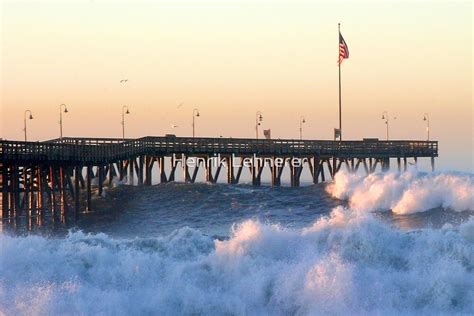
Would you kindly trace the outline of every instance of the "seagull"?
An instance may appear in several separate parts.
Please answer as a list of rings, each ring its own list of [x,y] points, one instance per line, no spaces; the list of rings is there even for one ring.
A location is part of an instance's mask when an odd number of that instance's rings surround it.
[[[127,79],[124,79],[120,80],[120,83],[125,83],[129,80]]]
[[[173,128],[177,128],[180,126],[174,125],[176,124],[171,124],[171,127]]]
[[[178,109],[183,106],[183,103],[180,103],[177,107]]]

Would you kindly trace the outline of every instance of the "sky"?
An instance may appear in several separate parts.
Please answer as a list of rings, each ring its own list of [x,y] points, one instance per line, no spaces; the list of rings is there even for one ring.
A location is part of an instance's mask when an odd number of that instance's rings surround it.
[[[269,1],[258,0],[210,1],[1,1],[1,77],[0,138],[23,140],[23,119],[26,108],[32,111],[34,119],[27,121],[28,139],[35,141],[59,137],[59,103],[67,104],[69,113],[63,115],[63,136],[102,137],[121,137],[122,106],[127,105],[131,111],[126,117],[126,137],[171,134],[190,137],[193,108],[198,108],[201,115],[196,120],[196,136],[255,137],[255,113],[261,110],[263,117],[261,129],[271,129],[272,138],[299,138],[299,120],[304,115],[303,137],[307,139],[333,139],[333,130],[338,124],[338,21],[351,54],[342,64],[343,139],[385,138],[385,125],[381,117],[384,110],[390,114],[390,139],[426,140],[424,113],[430,113],[430,138],[439,141],[440,155],[437,163],[438,169],[474,172],[472,49],[472,3],[459,1],[325,2],[291,0]]]

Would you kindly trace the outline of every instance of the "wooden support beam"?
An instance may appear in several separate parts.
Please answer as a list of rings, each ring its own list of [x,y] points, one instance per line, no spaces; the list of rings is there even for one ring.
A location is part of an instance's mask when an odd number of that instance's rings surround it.
[[[162,183],[166,183],[168,178],[167,177],[165,169],[165,165],[164,163],[165,159],[164,156],[160,156],[159,158],[158,156],[158,161],[160,173],[160,182]]]
[[[401,171],[401,158],[399,157],[397,157],[397,169],[400,174]]]
[[[285,167],[286,161],[287,163],[288,158],[284,158],[283,164],[278,168],[277,181],[279,184],[280,186],[281,184],[281,178]]]
[[[407,159],[405,156],[403,159],[403,169],[406,173],[407,169]]]
[[[269,165],[272,177],[272,186],[280,186],[281,184],[281,171],[283,170],[284,164],[284,162],[282,166],[278,166],[276,162],[277,161],[277,157],[275,156],[273,156],[272,160],[272,164],[270,167]]]
[[[291,176],[290,182],[292,187],[298,187],[300,184],[300,176],[302,172],[303,168],[303,166],[296,166],[292,163],[291,162],[290,171],[290,178]]]
[[[217,167],[215,174],[213,176],[212,182],[215,183],[217,183],[218,179],[222,166],[220,163]]]
[[[56,216],[56,190],[57,184],[56,169],[54,165],[50,166],[50,172],[51,200],[51,211],[53,219],[54,220]]]
[[[109,187],[112,187],[113,185],[113,179],[115,174],[116,176],[115,168],[113,163],[111,163],[109,164],[108,177],[108,183]]]
[[[240,180],[241,175],[243,170],[243,164],[242,162],[238,168],[237,173],[235,177],[235,183],[238,184]]]
[[[336,158],[333,158],[333,163],[331,166],[331,161],[330,159],[326,159],[326,162],[328,170],[332,179],[334,178],[335,172]]]
[[[304,168],[304,164],[303,164],[299,167],[298,172],[298,179],[300,179],[300,177]]]
[[[44,200],[44,187],[42,167],[41,165],[35,167],[37,186],[37,190],[36,209],[36,213],[39,217],[43,216]]]
[[[261,178],[265,165],[265,161],[259,161],[261,160],[257,161],[257,185],[260,186],[261,184]]]
[[[39,209],[38,216],[43,217],[45,213],[46,206],[45,199],[45,195],[48,199],[49,203],[51,203],[51,191],[48,184],[47,173],[48,168],[44,166],[39,166],[38,168],[39,180],[39,187],[38,208]]]
[[[435,170],[435,157],[431,157],[431,171],[434,172]]]
[[[185,183],[191,183],[191,176],[189,170],[189,166],[187,162],[188,160],[188,156],[184,155],[182,157],[183,161],[182,159],[183,176]]]
[[[30,195],[30,182],[28,178],[28,170],[27,166],[23,166],[22,170],[23,180],[23,212],[27,218],[30,214],[30,203],[29,205],[30,199],[29,200]]]
[[[143,185],[144,183],[144,156],[142,155],[140,155],[138,161],[138,171],[137,169],[138,177],[138,185]]]
[[[31,165],[29,173],[30,181],[29,185],[30,187],[30,198],[29,202],[30,208],[30,215],[32,216],[36,215],[37,208],[36,207],[36,196],[37,192],[36,183],[36,167],[35,165]]]
[[[129,177],[128,181],[130,185],[133,185],[134,183],[134,172],[135,158],[132,158],[128,160]]]
[[[140,170],[139,163],[135,157],[133,160],[133,167],[135,171],[135,173],[137,176],[137,184],[140,185]]]
[[[294,168],[296,168],[295,172],[296,170],[295,177],[295,187],[299,187],[300,185],[300,179],[304,166],[302,165]]]
[[[321,163],[320,174],[321,172],[321,178],[322,182],[323,182],[327,181],[325,179],[324,162],[326,161],[327,165],[327,167],[330,173],[331,173],[331,170],[328,168],[330,168],[330,164],[329,160],[322,160]]]
[[[272,186],[277,186],[277,179],[276,181],[278,169],[279,168],[275,165],[274,160],[275,162],[275,158],[273,158],[273,164],[271,165],[269,165],[269,167],[271,175],[271,182]]]
[[[85,189],[85,182],[82,172],[78,174],[80,184],[81,188],[81,189]],[[81,169],[82,171],[82,166]]]
[[[96,168],[98,168],[98,196],[102,196],[103,190],[103,184],[105,179],[104,172],[104,166],[102,165],[100,165]]]
[[[10,191],[9,195],[10,209],[10,216],[15,217],[16,215],[16,202],[15,200],[16,172],[15,168],[16,169],[14,165],[10,166]]]
[[[9,216],[8,199],[8,191],[9,187],[8,174],[8,167],[5,163],[1,163],[1,174],[2,194],[2,204],[1,213],[0,215],[3,220]]]
[[[109,165],[104,165],[103,173],[104,181],[104,183],[107,178],[107,174],[108,176],[109,170],[110,170]]]
[[[383,163],[384,171],[386,171],[386,172],[390,170],[390,159],[391,158],[387,157],[383,159]]]
[[[205,163],[206,170],[205,174],[206,178],[206,182],[211,183],[213,183],[212,167],[212,163],[209,158],[208,156]]]
[[[315,172],[312,161],[313,158],[311,158],[307,160],[308,162],[308,164],[310,172],[312,178],[314,178],[314,173],[315,175],[314,170]]]
[[[230,156],[226,157],[227,173],[227,183],[230,184],[235,184],[234,165],[234,158],[231,154]]]
[[[152,185],[152,170],[155,158],[152,156],[147,155],[145,161],[145,185],[150,186]]]
[[[92,210],[92,205],[91,201],[92,193],[92,188],[91,184],[92,176],[92,166],[90,165],[88,165],[86,175],[87,173],[86,180],[86,184],[87,182],[86,189],[86,208],[87,212],[91,212]]]
[[[80,191],[80,176],[82,172],[82,167],[78,166],[75,166],[74,175],[74,182],[75,180],[74,187],[74,193],[75,191],[74,198],[74,219],[77,219],[80,212],[80,198],[81,200]]]
[[[90,167],[92,168],[88,171],[91,179],[94,179],[96,177],[93,171],[93,167]]]
[[[150,161],[151,159],[149,169],[150,170],[149,173],[150,171],[149,178],[149,185],[152,185],[153,181],[152,182],[153,169],[156,159],[154,156],[151,156]]]
[[[295,187],[297,186],[296,183],[296,169],[292,164],[290,167],[290,183],[291,187]]]
[[[63,166],[59,166],[59,181],[60,201],[60,206],[61,218],[64,220],[67,214],[66,213],[66,204],[65,189],[64,185],[65,181],[64,167]]]
[[[50,175],[51,176],[50,172],[51,168],[50,166],[44,166],[43,170],[42,171],[42,178],[43,190],[46,196],[49,203],[49,208],[51,211],[53,203],[52,186]],[[43,202],[42,215],[44,216],[47,210],[47,204]]]
[[[261,164],[260,160],[257,159],[256,160],[254,156],[252,160],[252,165],[250,168],[250,169],[252,176],[252,183],[254,186],[258,186],[261,185],[261,175],[263,168],[264,167],[259,165]]]
[[[313,184],[318,184],[319,182],[319,176],[321,164],[320,159],[319,157],[315,155],[315,156],[312,157],[312,163],[310,166],[312,176]]]
[[[128,169],[127,168],[128,164],[128,160],[121,160],[118,162],[119,168],[119,180],[122,181],[127,177],[127,173]]]
[[[193,174],[191,179],[191,183],[195,183],[199,169],[200,165],[200,162],[198,161],[194,169]]]
[[[175,172],[177,167],[177,163],[175,163],[175,160],[173,156],[170,159],[170,172],[168,182],[174,182],[175,180]]]

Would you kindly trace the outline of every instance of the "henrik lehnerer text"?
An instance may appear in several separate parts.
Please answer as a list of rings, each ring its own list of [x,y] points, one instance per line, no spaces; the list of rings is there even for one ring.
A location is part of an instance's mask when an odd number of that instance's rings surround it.
[[[310,159],[303,157],[302,158],[296,157],[287,158],[277,157],[274,158],[270,157],[257,157],[255,154],[249,157],[236,157],[233,153],[232,155],[223,157],[219,154],[211,157],[186,157],[184,154],[180,155],[173,154],[173,160],[172,158],[173,167],[177,166],[178,164],[185,165],[189,167],[196,167],[202,164],[214,167],[222,167],[226,166],[229,157],[230,157],[232,167],[253,167],[255,164],[266,165],[277,167],[289,166],[294,167],[301,167]]]

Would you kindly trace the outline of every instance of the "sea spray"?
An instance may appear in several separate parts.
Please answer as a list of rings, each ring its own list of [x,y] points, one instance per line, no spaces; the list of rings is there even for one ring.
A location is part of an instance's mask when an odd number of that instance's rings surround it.
[[[327,187],[327,191],[336,198],[347,199],[352,210],[365,212],[391,210],[397,214],[407,214],[426,211],[435,208],[440,207],[457,211],[463,211],[474,210],[474,176],[470,174],[452,173],[436,173],[424,174],[413,171],[402,173],[389,172],[385,173],[375,173],[365,177],[341,171],[335,175],[335,182]]]
[[[2,251],[0,265],[0,310],[6,314],[34,315],[45,314],[139,314],[148,313],[171,314],[324,314],[421,312],[468,313],[474,309],[474,243],[471,238],[474,220],[464,224],[460,229],[422,230],[408,233],[398,230],[371,217],[360,219],[352,218],[343,222],[334,216],[319,220],[303,230],[295,230],[248,220],[236,226],[228,240],[215,241],[195,230],[184,228],[164,237],[128,240],[112,239],[103,234],[93,235],[75,232],[63,239],[49,239],[34,236],[20,237],[1,236]]]

